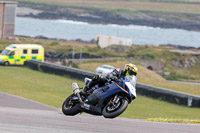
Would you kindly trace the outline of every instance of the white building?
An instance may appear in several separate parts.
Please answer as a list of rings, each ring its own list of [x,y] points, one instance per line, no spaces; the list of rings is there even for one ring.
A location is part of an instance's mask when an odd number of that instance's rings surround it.
[[[114,45],[119,45],[132,46],[132,40],[130,39],[128,39],[116,37],[104,36],[98,35],[96,36],[97,42],[97,44],[102,48],[109,47],[107,46]]]

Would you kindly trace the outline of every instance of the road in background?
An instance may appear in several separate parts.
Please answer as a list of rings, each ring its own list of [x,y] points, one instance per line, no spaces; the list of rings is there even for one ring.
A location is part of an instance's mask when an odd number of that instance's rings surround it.
[[[14,109],[10,103],[9,107],[5,107],[2,103],[6,102],[5,100],[11,96],[17,99],[13,101],[13,105],[20,105],[18,102],[21,98],[10,95],[3,94],[5,95],[0,97],[1,104],[0,105],[0,131],[4,133],[36,133],[34,132],[41,133],[83,133],[98,132],[105,133],[114,133],[112,132],[119,133],[123,132],[126,133],[146,133],[144,132],[153,133],[170,133],[168,132],[175,133],[198,133],[200,129],[200,124],[192,124],[170,123],[147,122],[143,120],[124,118],[106,119],[101,116],[94,116],[85,114],[73,116],[64,116],[61,112],[57,111],[51,111],[56,109],[55,108],[51,109],[51,108],[47,110],[41,106],[43,104],[38,103],[41,108],[33,109],[25,109],[27,105],[19,107],[14,107]],[[37,103],[37,102],[30,101],[29,105]],[[27,99],[27,104],[29,101]],[[46,105],[43,106],[46,107]]]
[[[200,87],[200,83],[194,82],[190,82],[178,81],[173,81],[169,80],[169,81],[177,83],[186,84],[195,85],[199,85]]]

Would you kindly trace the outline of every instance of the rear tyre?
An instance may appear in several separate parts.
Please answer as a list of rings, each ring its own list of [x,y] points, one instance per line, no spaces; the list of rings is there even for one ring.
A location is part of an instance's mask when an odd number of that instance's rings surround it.
[[[4,62],[5,67],[6,66],[9,66],[10,65],[8,61]]]
[[[128,105],[128,101],[125,99],[120,99],[115,105],[111,104],[111,103],[106,105],[103,109],[102,113],[105,118],[114,118],[118,116],[125,111]]]
[[[62,112],[66,115],[71,115],[72,116],[78,114],[80,112],[78,108],[79,108],[79,105],[80,103],[74,101],[70,101],[72,100],[70,99],[76,95],[73,94],[67,98],[64,102],[62,106]]]

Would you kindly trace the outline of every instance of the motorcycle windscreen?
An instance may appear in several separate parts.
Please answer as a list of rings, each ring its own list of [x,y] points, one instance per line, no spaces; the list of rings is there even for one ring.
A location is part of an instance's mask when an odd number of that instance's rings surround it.
[[[134,86],[129,82],[125,82],[126,87],[128,88],[129,92],[130,95],[134,95],[136,98],[136,90]]]

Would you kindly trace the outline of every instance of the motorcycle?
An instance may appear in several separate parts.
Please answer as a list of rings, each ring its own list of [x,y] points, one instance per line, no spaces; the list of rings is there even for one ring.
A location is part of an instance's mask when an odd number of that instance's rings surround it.
[[[130,104],[136,97],[136,92],[135,85],[131,82],[130,78],[125,77],[125,80],[123,80],[119,82],[110,81],[105,84],[105,86],[101,87],[96,86],[91,89],[86,93],[88,94],[82,94],[80,89],[77,83],[72,83],[72,87],[74,93],[67,98],[64,102],[62,106],[62,112],[66,115],[74,116],[75,115],[79,113],[85,112],[94,115],[102,115],[106,118],[114,118],[118,116],[125,111],[129,103]],[[91,79],[86,78],[85,81],[86,86],[91,80]]]

